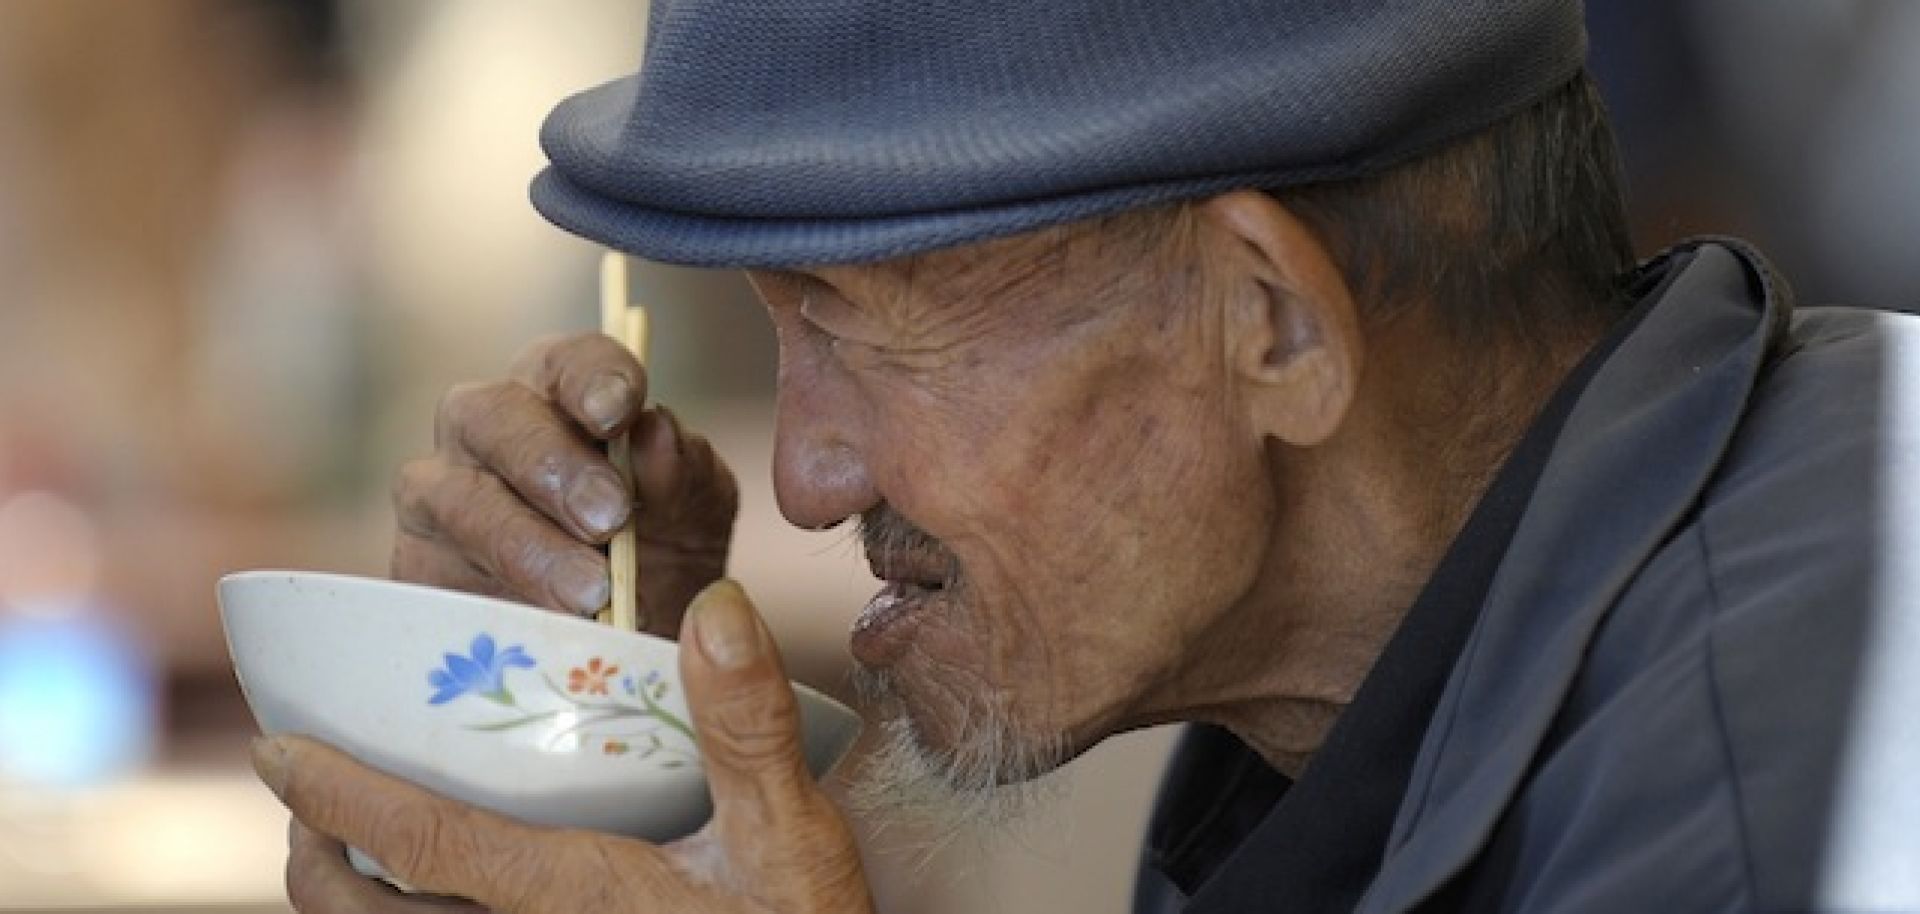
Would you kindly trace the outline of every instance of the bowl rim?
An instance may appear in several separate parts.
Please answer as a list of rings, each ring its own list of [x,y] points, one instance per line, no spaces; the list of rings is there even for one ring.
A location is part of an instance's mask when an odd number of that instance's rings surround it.
[[[222,596],[219,605],[230,661],[237,665],[237,657],[232,645],[232,634],[225,622],[229,609],[224,598],[225,589],[231,583],[242,584],[257,580],[303,579],[342,582],[350,585],[421,592],[439,598],[451,597],[488,608],[537,613],[543,621],[594,633],[596,637],[613,636],[614,640],[633,639],[650,647],[664,646],[672,650],[676,657],[681,646],[677,640],[649,633],[624,630],[582,617],[547,609],[524,602],[431,585],[342,572],[290,569],[262,568],[230,572],[220,575],[216,591]],[[851,707],[813,687],[788,677],[788,682],[798,696],[810,698],[819,705],[864,725],[864,718]],[[674,676],[679,675],[676,661]]]

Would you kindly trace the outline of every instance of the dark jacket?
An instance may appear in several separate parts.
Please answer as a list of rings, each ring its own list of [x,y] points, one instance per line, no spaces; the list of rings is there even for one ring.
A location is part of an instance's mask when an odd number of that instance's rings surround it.
[[[1756,253],[1734,242],[1690,244],[1669,254],[1650,308],[1592,376],[1567,415],[1425,731],[1377,869],[1356,910],[1369,914],[1416,911],[1635,912],[1920,911],[1920,430],[1920,318],[1832,307],[1793,312],[1790,294]],[[1258,886],[1257,855],[1241,854],[1216,875]],[[1288,899],[1274,896],[1260,909],[1288,910]]]

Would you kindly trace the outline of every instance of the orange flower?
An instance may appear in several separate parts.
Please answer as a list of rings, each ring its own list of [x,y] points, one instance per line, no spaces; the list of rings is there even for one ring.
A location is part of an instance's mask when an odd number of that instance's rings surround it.
[[[627,742],[619,740],[607,740],[603,745],[603,753],[609,755],[620,755],[625,754],[630,750],[630,746]]]
[[[575,667],[570,670],[568,684],[569,692],[603,695],[608,695],[608,679],[619,672],[618,665],[604,665],[601,658],[597,657],[591,659],[585,668]]]

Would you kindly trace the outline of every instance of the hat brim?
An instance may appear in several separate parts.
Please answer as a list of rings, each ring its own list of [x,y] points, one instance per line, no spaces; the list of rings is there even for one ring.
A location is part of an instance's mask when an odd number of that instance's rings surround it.
[[[620,251],[651,260],[696,267],[779,268],[877,262],[1178,200],[1201,198],[1236,189],[1298,183],[1300,175],[1241,175],[1127,187],[1072,196],[968,209],[847,219],[739,218],[717,217],[648,208],[585,190],[549,166],[533,179],[530,192],[534,207],[556,226]]]
[[[1197,162],[1173,154],[1191,146],[1187,132],[1158,130],[1159,146],[1107,150],[1113,158],[1147,160],[1137,168],[1083,175],[1071,165],[1095,155],[1091,139],[1027,164],[976,161],[964,147],[934,143],[884,155],[834,147],[835,155],[767,154],[767,150],[818,149],[832,146],[832,131],[811,127],[779,143],[755,133],[745,145],[715,139],[710,157],[675,133],[643,140],[634,125],[642,106],[640,75],[622,78],[576,94],[557,106],[542,127],[542,144],[552,163],[534,178],[530,191],[534,208],[560,228],[641,258],[693,267],[782,268],[878,262],[1175,201],[1196,200],[1239,189],[1275,189],[1377,173],[1529,106],[1580,70],[1583,42],[1576,16],[1558,41],[1521,73],[1475,67],[1414,97],[1473,97],[1476,104],[1440,105],[1443,117],[1398,96],[1374,100],[1387,138],[1356,135],[1343,153],[1326,153],[1324,139],[1291,137],[1278,120],[1274,137],[1242,156],[1204,158],[1199,167],[1240,169],[1224,173],[1193,170]],[[1293,155],[1267,154],[1291,138],[1301,144]],[[1327,105],[1353,103],[1344,96],[1328,96]],[[1007,139],[995,147],[1026,148]],[[636,163],[635,149],[649,153]]]

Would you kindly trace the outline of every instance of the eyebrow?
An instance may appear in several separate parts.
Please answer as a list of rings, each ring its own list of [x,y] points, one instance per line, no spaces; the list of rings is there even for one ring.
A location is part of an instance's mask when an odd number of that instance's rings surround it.
[[[947,267],[939,272],[958,298],[974,302],[1019,303],[1031,300],[1045,293],[1050,283],[1059,279],[1067,262],[1071,236],[1063,234],[1056,237],[1004,239],[986,249],[983,257],[959,267]],[[926,267],[948,251],[914,257],[906,266],[900,294],[908,294],[918,285]]]
[[[812,269],[804,267],[764,270],[770,277],[802,288],[824,289],[860,310],[864,302],[875,305],[912,302],[914,290],[932,285],[944,293],[929,297],[936,309],[945,310],[957,305],[994,303],[1000,305],[1028,302],[1044,297],[1065,273],[1080,235],[1062,228],[1032,236],[987,241],[969,262],[953,263],[959,249],[939,250],[905,257],[882,268],[892,276],[850,284],[843,280],[872,268],[853,265],[830,265]],[[1082,315],[1067,315],[1064,322],[1076,324]]]

